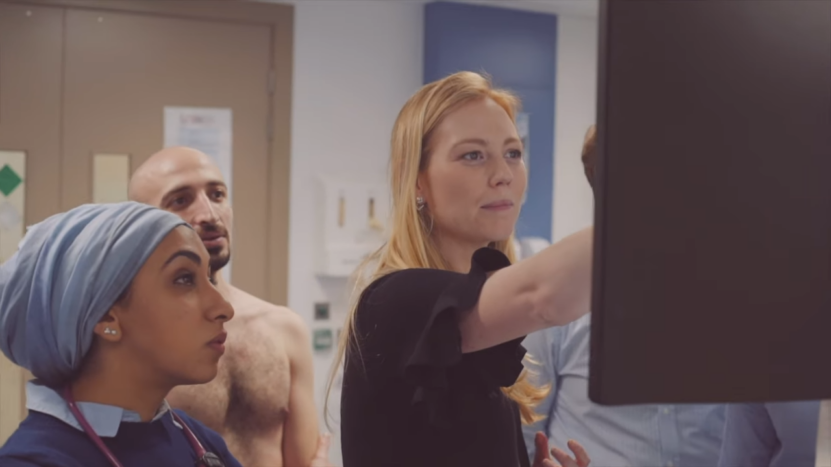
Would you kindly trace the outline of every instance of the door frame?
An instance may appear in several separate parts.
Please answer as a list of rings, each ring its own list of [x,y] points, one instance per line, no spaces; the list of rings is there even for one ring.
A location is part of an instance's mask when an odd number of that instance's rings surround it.
[[[169,0],[154,2],[134,0],[0,0],[1,3],[117,13],[126,13],[187,19],[262,25],[270,28],[270,86],[268,137],[268,197],[262,202],[266,203],[268,215],[266,252],[268,263],[266,296],[262,298],[272,303],[286,305],[288,296],[288,273],[289,251],[288,234],[290,183],[292,81],[293,71],[294,6],[284,4],[219,0]]]

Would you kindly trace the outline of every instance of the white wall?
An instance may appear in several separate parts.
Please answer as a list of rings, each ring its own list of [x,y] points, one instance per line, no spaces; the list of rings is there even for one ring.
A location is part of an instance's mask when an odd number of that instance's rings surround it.
[[[555,148],[553,210],[553,241],[558,240],[593,223],[593,195],[584,174],[580,157],[584,135],[589,126],[595,122],[597,77],[597,41],[598,23],[596,19],[580,17],[560,16],[558,22],[558,51],[555,106]]]
[[[386,181],[390,136],[394,120],[403,104],[422,84],[423,42],[423,2],[343,1],[298,1],[295,5],[295,20],[290,207],[289,301],[288,306],[305,317],[313,328],[329,327],[335,330],[343,321],[346,309],[346,281],[334,279],[322,280],[315,276],[312,270],[316,245],[311,242],[317,227],[315,215],[316,203],[315,176],[320,173],[377,181]],[[322,411],[324,393],[334,352],[315,353],[316,399]],[[314,302],[327,301],[332,305],[330,323],[312,322]],[[341,466],[338,436],[333,436],[332,461]],[[331,411],[337,417],[339,413],[339,393],[333,393]]]
[[[397,113],[408,97],[422,85],[423,35],[423,1],[295,0],[295,32],[290,219],[289,307],[303,316],[312,328],[338,328],[344,319],[347,303],[346,281],[318,278],[313,274],[316,196],[315,176],[320,173],[377,181],[386,181],[390,131]],[[576,6],[563,0],[543,10],[560,14],[556,108],[555,153],[554,236],[559,238],[591,222],[592,199],[583,175],[579,157],[584,131],[595,119],[596,20],[582,10],[555,10],[559,6]],[[315,354],[316,399],[321,410],[333,352]],[[313,322],[313,306],[318,301],[330,302],[332,310],[331,322]],[[341,464],[339,438],[334,435],[331,456],[336,466]],[[525,2],[504,0],[483,2],[490,5],[522,7]],[[339,393],[335,392],[330,399],[335,417],[339,414]],[[542,10],[543,2],[533,2],[534,9]]]

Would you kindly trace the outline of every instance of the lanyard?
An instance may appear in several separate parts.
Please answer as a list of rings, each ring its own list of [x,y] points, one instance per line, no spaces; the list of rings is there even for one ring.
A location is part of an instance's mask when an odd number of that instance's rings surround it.
[[[68,385],[63,390],[63,397],[67,403],[73,415],[81,426],[83,430],[105,456],[113,467],[123,467],[110,450],[106,446],[103,441],[95,432],[77,406]],[[198,459],[196,465],[204,467],[225,467],[221,460],[215,454],[207,452],[187,425],[176,413],[171,410],[171,413],[175,421],[181,426],[183,431],[195,453]]]

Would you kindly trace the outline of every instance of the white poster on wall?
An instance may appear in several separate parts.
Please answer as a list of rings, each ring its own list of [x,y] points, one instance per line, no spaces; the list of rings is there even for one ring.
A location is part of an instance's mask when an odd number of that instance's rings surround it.
[[[518,134],[523,145],[523,159],[526,166],[526,170],[530,171],[530,161],[529,157],[530,151],[530,139],[529,114],[525,113],[518,113],[516,116],[516,126]],[[527,195],[523,195],[522,203],[524,204]]]
[[[233,158],[232,147],[233,143],[232,112],[230,108],[182,107],[165,106],[164,111],[164,147],[179,146],[184,146],[196,149],[212,157],[219,168],[225,180],[228,191],[228,200],[232,201],[232,176]],[[230,282],[231,262],[223,268],[223,277]]]
[[[175,107],[164,107],[164,147],[177,146],[185,146],[197,149],[212,157],[222,172],[231,196],[232,170],[232,146],[233,142],[232,119],[232,111],[228,108]]]

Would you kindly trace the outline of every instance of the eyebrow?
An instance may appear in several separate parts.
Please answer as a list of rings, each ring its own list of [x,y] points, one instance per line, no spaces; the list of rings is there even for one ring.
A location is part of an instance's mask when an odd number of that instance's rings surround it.
[[[175,188],[169,191],[163,196],[162,200],[162,204],[166,203],[170,198],[176,195],[190,191],[194,189],[191,185],[184,185]],[[217,180],[207,182],[207,186],[212,188],[216,188],[218,187],[227,190],[227,186],[224,182]]]
[[[207,183],[208,186],[214,188],[218,187],[225,188],[227,189],[227,185],[224,182],[217,180],[208,182]]]
[[[164,264],[162,268],[166,267],[170,263],[174,260],[179,257],[184,257],[189,259],[198,265],[201,265],[202,261],[201,257],[197,254],[192,251],[188,250],[179,250],[171,255]]]
[[[477,144],[482,146],[486,146],[488,142],[483,139],[479,138],[468,138],[470,139],[465,139],[458,142],[454,144],[454,147],[464,144]],[[518,143],[520,142],[517,138],[513,137],[507,137],[502,145],[506,145],[512,143]]]

